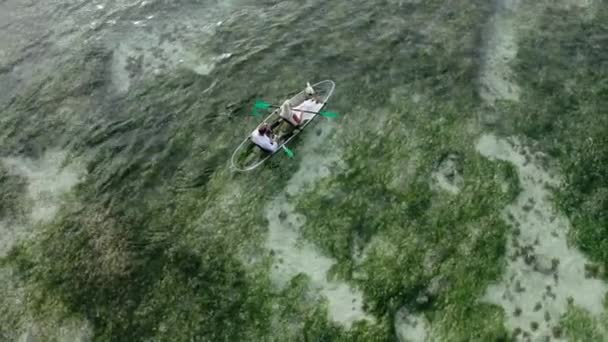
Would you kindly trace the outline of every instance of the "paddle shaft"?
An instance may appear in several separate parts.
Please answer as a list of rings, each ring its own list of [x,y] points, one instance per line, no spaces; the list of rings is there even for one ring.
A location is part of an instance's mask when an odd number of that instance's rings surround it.
[[[293,110],[301,112],[309,113],[313,114],[320,115],[321,111],[320,112],[316,112],[304,110],[296,109],[291,109]],[[270,107],[275,108],[280,108],[280,106],[273,105],[269,105]]]

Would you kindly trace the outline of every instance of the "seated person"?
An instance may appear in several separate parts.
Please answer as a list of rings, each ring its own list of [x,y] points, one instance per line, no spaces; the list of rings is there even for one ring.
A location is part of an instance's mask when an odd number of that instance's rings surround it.
[[[290,123],[294,126],[298,126],[301,124],[302,120],[302,113],[296,113],[293,109],[292,111],[291,105],[289,101],[285,101],[281,107],[280,113],[280,117],[284,119]]]
[[[280,108],[280,116],[283,120],[288,122],[288,124],[280,124],[278,131],[280,136],[278,140],[280,141],[291,136],[294,130],[298,128],[305,122],[311,119],[322,106],[320,97],[316,94],[313,88],[307,82],[307,87],[305,88],[306,98],[303,102],[294,108],[291,107],[291,102],[288,100],[283,103]]]
[[[276,152],[279,148],[279,144],[273,139],[274,136],[270,127],[268,124],[263,124],[251,134],[250,138],[252,142],[267,152],[272,153]]]
[[[306,94],[306,99],[309,100],[313,100],[317,103],[322,103],[322,102],[321,98],[317,95],[314,89],[310,84],[311,83],[307,83],[307,86],[305,90]]]
[[[320,104],[317,99],[310,98],[305,100],[300,104],[296,107],[292,108],[288,100],[281,106],[280,117],[287,121],[292,125],[296,127],[302,125],[306,121],[313,117],[320,109]]]

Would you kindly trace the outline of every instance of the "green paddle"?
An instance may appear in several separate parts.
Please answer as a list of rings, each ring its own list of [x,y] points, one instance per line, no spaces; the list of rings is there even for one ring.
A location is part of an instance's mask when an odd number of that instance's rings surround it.
[[[261,115],[260,110],[265,110],[270,108],[270,104],[263,101],[257,100],[256,99],[251,115],[253,116],[257,116]]]
[[[284,145],[283,144],[282,148],[286,154],[289,158],[294,158],[294,153],[288,148]]]
[[[267,102],[259,100],[256,100],[251,115],[256,116],[258,116],[262,114],[258,111],[260,110],[264,110],[272,108],[280,108],[280,106],[273,105]],[[303,110],[297,110],[299,111],[323,116],[329,118],[337,118],[339,113],[327,111],[315,112]]]

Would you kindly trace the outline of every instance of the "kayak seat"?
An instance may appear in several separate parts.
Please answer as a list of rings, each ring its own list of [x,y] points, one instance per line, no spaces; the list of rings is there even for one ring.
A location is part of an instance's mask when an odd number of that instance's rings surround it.
[[[291,126],[296,128],[301,126],[301,124],[297,124],[293,122],[293,121],[283,117],[281,117],[281,121],[282,119],[283,121],[288,123]]]

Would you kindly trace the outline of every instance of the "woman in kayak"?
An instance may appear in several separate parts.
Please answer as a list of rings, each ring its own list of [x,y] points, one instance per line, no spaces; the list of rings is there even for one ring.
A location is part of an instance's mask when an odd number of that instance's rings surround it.
[[[297,127],[301,125],[304,121],[310,119],[310,116],[317,112],[319,108],[320,101],[316,95],[314,95],[305,100],[300,104],[293,109],[286,100],[281,109],[281,117],[289,121],[293,126]]]
[[[302,103],[294,108],[292,108],[289,100],[285,101],[281,107],[280,113],[280,117],[284,119],[279,121],[287,121],[287,123],[281,122],[278,130],[279,134],[278,141],[282,141],[287,138],[306,121],[310,119],[310,114],[316,112],[318,108],[318,104],[322,102],[320,98],[308,82],[305,90],[306,98]]]
[[[291,104],[288,100],[284,102],[281,108],[280,116],[289,122],[295,127],[302,125],[305,113],[310,113],[314,112],[317,108],[317,104],[320,104],[322,102],[320,98],[308,82],[305,90],[306,98],[301,104],[296,107],[292,109]]]
[[[251,134],[251,141],[260,147],[264,150],[270,153],[273,153],[277,151],[280,145],[275,141],[270,125],[266,124],[263,124],[256,130]]]

